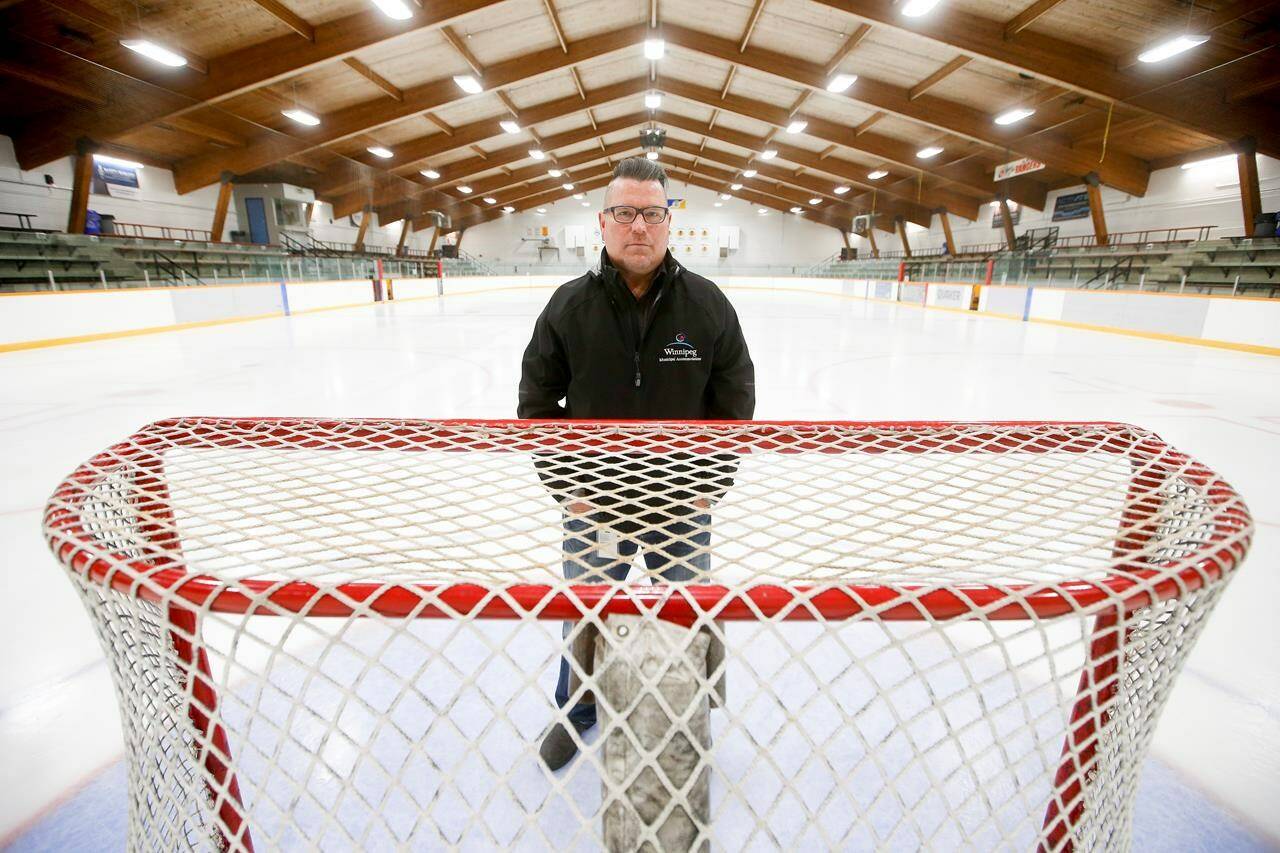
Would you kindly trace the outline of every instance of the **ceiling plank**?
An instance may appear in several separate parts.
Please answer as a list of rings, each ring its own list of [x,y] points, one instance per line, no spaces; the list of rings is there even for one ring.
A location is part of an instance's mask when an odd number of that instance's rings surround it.
[[[1031,136],[1017,137],[993,124],[989,115],[966,105],[925,95],[912,101],[904,88],[862,76],[848,92],[835,97],[845,97],[942,131],[954,134],[1046,163],[1051,168],[1077,177],[1096,171],[1104,183],[1134,195],[1143,195],[1146,190],[1150,170],[1144,162],[1121,151],[1110,151],[1105,162],[1099,163],[1096,156],[1072,149],[1048,139]],[[825,79],[822,68],[799,58],[755,48],[739,54],[731,41],[667,23],[663,31],[668,42],[728,62],[735,62],[791,82],[817,89],[824,89]]]
[[[1065,0],[1037,0],[1033,4],[1008,21],[1004,26],[1004,38],[1011,39],[1033,24],[1037,20],[1063,2]]]
[[[873,126],[888,115],[885,111],[875,111],[852,130],[855,137],[860,136],[868,131]]]
[[[768,208],[789,215],[789,207],[796,206],[771,195],[744,188],[735,194],[735,197],[761,207]],[[713,191],[719,191],[722,185],[715,180],[705,177],[699,171],[677,170],[685,182]],[[851,223],[845,223],[822,212],[810,211],[808,218],[822,224],[841,230],[848,230]]]
[[[485,68],[451,27],[447,25],[441,27],[440,32],[445,39],[463,59],[482,83],[484,82]]]
[[[908,99],[914,101],[946,78],[971,62],[971,56],[961,55],[951,60],[917,84],[908,90]]]
[[[348,66],[389,96],[398,101],[404,101],[404,94],[402,90],[391,83],[363,62],[355,57],[347,57],[342,61]]]
[[[72,80],[48,74],[14,61],[0,58],[0,75],[14,79],[22,80],[50,91],[58,93],[82,102],[101,106],[107,104],[107,99]]]
[[[315,29],[310,23],[277,0],[251,0],[269,14],[287,26],[300,36],[311,42],[315,41]]]
[[[171,97],[149,99],[147,103],[126,111],[113,104],[91,110],[80,111],[52,128],[44,124],[26,129],[16,138],[19,159],[28,169],[73,152],[79,138],[103,140],[121,137],[159,120],[178,115],[269,85],[406,34],[431,29],[497,5],[505,0],[435,0],[425,8],[410,5],[415,17],[403,22],[393,21],[374,8],[315,25],[315,41],[304,41],[291,33],[213,57],[208,75],[167,75],[162,83],[155,80],[144,81],[153,91],[158,87]],[[112,70],[139,80],[124,66],[112,65]],[[87,58],[83,61],[103,64],[103,60]]]
[[[236,135],[212,126],[206,123],[197,121],[184,117],[176,117],[156,125],[162,127],[169,127],[175,130],[191,134],[216,141],[228,145],[239,146],[244,144],[244,139]]]
[[[828,62],[824,72],[824,77],[829,77],[835,73],[839,66],[870,33],[872,29],[871,24],[860,23]]]
[[[1226,99],[1228,103],[1236,103],[1250,98],[1280,86],[1280,68],[1272,73],[1256,78],[1250,83],[1230,89],[1227,94]]]
[[[519,211],[533,209],[541,205],[552,204],[570,197],[577,192],[587,192],[607,185],[611,179],[611,174],[603,174],[583,183],[570,192],[559,188],[525,198],[513,205]],[[469,218],[459,220],[452,225],[450,231],[462,228],[470,228],[503,217],[500,205],[495,205],[495,209],[488,210]],[[430,221],[424,221],[422,227],[429,227]],[[421,230],[415,220],[415,230]]]
[[[746,48],[762,13],[767,0],[756,0],[754,7],[750,15],[743,34],[740,41],[739,51],[745,51]]]
[[[1280,113],[1273,109],[1249,109],[1223,104],[1212,110],[1203,109],[1203,104],[1222,101],[1216,90],[1197,79],[1177,79],[1182,72],[1172,65],[1162,78],[1118,70],[1115,57],[1106,56],[1082,45],[1025,29],[1016,40],[1005,39],[1003,22],[979,16],[952,6],[939,9],[940,13],[916,18],[903,17],[892,0],[815,0],[867,21],[916,35],[1052,83],[1106,100],[1129,104],[1206,135],[1223,140],[1236,140],[1256,133],[1256,128],[1280,126]],[[1280,157],[1280,134],[1269,134],[1267,140],[1259,139],[1259,152]],[[1124,190],[1122,185],[1103,178],[1103,182]]]
[[[442,79],[404,90],[404,101],[391,103],[384,99],[358,103],[323,116],[319,126],[289,133],[273,132],[262,135],[237,151],[198,156],[179,162],[174,170],[175,186],[181,194],[215,182],[223,170],[239,174],[263,167],[298,152],[333,143],[465,98],[451,79]],[[537,51],[490,66],[485,73],[485,85],[491,89],[529,80],[599,56],[607,55],[635,44],[643,37],[644,26],[638,25],[607,32],[571,45],[567,55],[556,47]]]
[[[138,25],[104,11],[83,0],[45,0],[49,5],[105,31],[121,40],[146,38],[145,34]],[[170,42],[165,43],[166,48],[183,57],[187,63],[187,67],[201,75],[208,74],[209,64],[207,59]]]
[[[565,37],[562,26],[552,0],[543,0],[544,5],[550,21],[563,52],[568,53],[568,44]]]
[[[424,112],[423,117],[436,126],[448,137],[453,137],[455,133],[454,128],[442,119],[431,112]]]
[[[570,67],[570,73],[575,85],[581,99],[585,101],[587,97],[580,75],[576,67]]]

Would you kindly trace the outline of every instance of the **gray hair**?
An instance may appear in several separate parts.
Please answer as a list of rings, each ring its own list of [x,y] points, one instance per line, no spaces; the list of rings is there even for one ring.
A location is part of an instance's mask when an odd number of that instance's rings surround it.
[[[609,192],[615,182],[621,179],[635,180],[641,182],[656,181],[662,186],[665,195],[668,184],[668,179],[664,169],[658,162],[642,157],[630,157],[620,161],[614,169],[609,186],[606,190],[606,200]]]

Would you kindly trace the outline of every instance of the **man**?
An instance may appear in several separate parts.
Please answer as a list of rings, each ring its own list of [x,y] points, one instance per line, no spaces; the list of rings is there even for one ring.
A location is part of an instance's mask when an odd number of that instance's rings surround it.
[[[604,208],[598,215],[605,246],[598,268],[558,288],[537,320],[522,362],[518,417],[552,419],[751,419],[755,407],[754,369],[735,311],[724,294],[710,281],[683,268],[667,251],[670,221],[666,174],[659,164],[641,157],[620,162],[606,191]],[[539,473],[564,510],[564,573],[567,579],[589,582],[625,579],[636,551],[643,545],[648,572],[670,582],[705,578],[709,570],[710,506],[731,485],[734,466],[722,457],[669,454],[657,461],[631,457],[605,457],[593,465],[540,458]],[[559,722],[545,736],[540,752],[550,769],[559,769],[577,753],[576,741]],[[578,702],[567,715],[579,734],[596,725],[595,705]],[[560,708],[569,702],[570,666],[563,658],[555,697]]]

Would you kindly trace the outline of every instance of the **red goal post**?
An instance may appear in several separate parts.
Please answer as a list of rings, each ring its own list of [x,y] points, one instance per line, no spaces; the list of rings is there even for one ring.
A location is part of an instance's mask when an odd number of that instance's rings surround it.
[[[113,668],[129,745],[132,841],[146,847],[203,837],[233,849],[306,837],[318,827],[344,842],[435,842],[585,839],[611,849],[670,840],[678,825],[689,844],[732,845],[734,824],[784,847],[788,820],[757,808],[756,777],[787,731],[807,744],[804,773],[837,767],[814,732],[847,732],[861,756],[818,795],[797,780],[782,787],[821,843],[837,847],[867,836],[876,846],[1002,839],[1055,850],[1125,841],[1138,767],[1170,685],[1213,603],[1247,551],[1253,524],[1239,495],[1210,469],[1140,428],[1109,423],[457,421],[187,418],[156,422],[83,464],[58,487],[46,508],[45,534],[85,601]],[[425,719],[424,742],[468,716],[490,719],[488,731],[522,730],[527,714],[499,704],[483,670],[468,674],[447,699],[419,677],[436,663],[456,673],[455,645],[488,648],[488,665],[509,668],[532,696],[564,647],[559,622],[596,630],[596,666],[643,668],[608,628],[628,624],[677,659],[692,646],[661,644],[707,631],[724,647],[725,661],[695,673],[697,707],[676,708],[658,678],[621,703],[600,674],[573,657],[580,698],[593,697],[607,723],[567,782],[547,773],[537,809],[527,804],[523,775],[536,759],[536,738],[509,738],[484,772],[511,803],[501,819],[472,803],[462,826],[415,797],[393,759],[334,720],[328,729],[411,804],[379,811],[355,775],[336,788],[361,804],[363,831],[282,809],[279,799],[324,802],[326,787],[279,757],[316,736],[290,728],[316,711],[279,685],[324,683],[350,707],[373,709],[419,700],[430,708],[409,724],[371,712],[361,732],[393,732],[410,758],[421,752],[409,734]],[[567,580],[561,573],[567,539],[598,548],[601,531],[616,529],[651,552],[681,544],[710,563],[691,583]],[[832,668],[833,680],[796,712],[776,673],[819,673],[807,655]],[[597,509],[571,532],[548,487],[547,467]],[[423,663],[416,672],[363,650],[363,633],[410,644]],[[886,775],[864,821],[831,816],[835,800],[856,807],[867,767]],[[669,724],[656,748],[628,728],[644,703],[657,704]],[[698,783],[675,780],[665,762],[675,741],[696,758]],[[947,720],[951,702],[994,709],[977,746],[978,723]],[[353,672],[383,674],[373,694],[327,667],[346,653]],[[660,815],[644,815],[637,790],[647,773],[658,779]],[[602,780],[599,807],[579,810],[581,779],[593,772]],[[1013,790],[1019,784],[1043,793],[1038,816]],[[463,774],[442,771],[437,790],[464,792]],[[774,730],[762,708],[785,709],[786,728]],[[414,628],[419,619],[452,624],[444,633]],[[697,722],[711,705],[722,708],[724,723]],[[876,816],[882,802],[896,802],[897,821]],[[992,661],[1005,661],[1013,675],[985,675]],[[699,523],[698,496],[710,496],[709,521]],[[929,748],[897,743],[928,730]],[[618,777],[609,749],[633,763]],[[545,690],[547,723],[563,719]],[[443,752],[469,756],[456,737]],[[729,674],[727,702],[714,686]],[[910,714],[890,706],[909,694]],[[662,663],[673,678],[686,663]]]

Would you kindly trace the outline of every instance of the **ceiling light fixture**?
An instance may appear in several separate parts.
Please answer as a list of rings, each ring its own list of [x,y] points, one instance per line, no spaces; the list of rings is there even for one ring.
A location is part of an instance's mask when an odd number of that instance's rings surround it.
[[[440,175],[436,170],[430,169],[423,169],[425,170],[420,170],[420,174],[429,179],[434,180],[439,179]]]
[[[845,185],[841,185],[834,188],[833,192],[838,195],[843,195],[849,192],[850,186]]]
[[[742,189],[743,185],[740,183],[733,183],[730,188],[733,191],[738,191]]]
[[[774,149],[765,149],[760,155],[761,159],[766,160],[770,160],[776,157],[778,152]]]
[[[388,148],[381,146],[369,146],[366,150],[375,156],[382,159],[389,159],[393,157],[393,152]]]
[[[1138,61],[1145,63],[1156,63],[1166,60],[1205,43],[1209,40],[1209,36],[1201,34],[1183,34],[1155,45],[1138,55]]]
[[[659,94],[651,93],[644,96],[644,104],[647,109],[656,110],[661,106],[662,96]]]
[[[483,90],[482,84],[473,75],[454,75],[453,79],[456,85],[464,92],[468,94],[480,94]]]
[[[787,126],[785,131],[789,134],[800,134],[807,126],[807,121],[803,120],[792,120]]]
[[[718,208],[723,206],[723,203],[719,201],[713,203],[713,206]]]
[[[516,134],[520,133],[521,129],[517,122],[510,120],[505,120],[500,122],[500,126],[503,131],[509,134]]]
[[[720,199],[725,200],[729,200],[733,197],[732,196],[726,193],[724,193],[720,195]]]
[[[413,13],[408,4],[400,0],[373,0],[374,5],[387,16],[394,20],[407,20],[413,17]]]
[[[809,199],[808,203],[815,206],[820,204],[822,200],[820,197],[813,197]]]
[[[562,188],[570,191],[574,189],[574,183],[562,183]]]
[[[646,153],[646,158],[650,160],[657,160],[659,156],[658,151],[650,151]]]
[[[848,90],[857,79],[857,74],[837,74],[828,83],[825,87],[827,91],[834,93],[842,93]]]
[[[646,59],[653,61],[661,59],[665,53],[665,41],[661,39],[646,39],[644,42],[644,55]]]
[[[902,8],[901,14],[906,17],[920,17],[926,15],[930,12],[939,4],[940,0],[908,0]]]
[[[743,172],[743,178],[750,178],[755,177],[758,173],[756,169],[748,169]]]
[[[547,174],[551,177],[556,178],[560,177],[564,174],[562,170],[558,169],[549,169]]]
[[[187,66],[188,62],[186,58],[177,53],[145,39],[127,39],[120,41],[121,45],[157,63],[174,68]]]
[[[144,169],[144,164],[133,161],[123,159],[101,154],[93,154],[94,161],[123,168],[140,169]]]
[[[1181,165],[1181,170],[1192,170],[1206,167],[1222,165],[1229,163],[1234,163],[1237,159],[1236,155],[1226,155],[1224,156],[1206,159],[1185,163]]]
[[[511,213],[515,211],[515,208],[512,206],[504,206],[501,210],[505,213]]]
[[[536,213],[543,214],[547,213],[546,208],[540,207],[536,209]]]
[[[916,156],[921,159],[929,159],[937,155],[943,151],[943,148],[936,146],[928,146],[919,150]]]
[[[472,194],[472,188],[467,185],[459,185],[457,188],[458,191],[464,194]]]
[[[316,116],[306,110],[296,107],[281,111],[283,115],[297,123],[307,126],[316,126],[320,124],[320,119]]]
[[[867,176],[869,180],[879,180],[885,177],[889,174],[887,170],[881,169],[870,171]]]
[[[1032,108],[1013,108],[999,115],[994,118],[994,123],[1003,126],[1011,125],[1021,121],[1030,116],[1035,114],[1036,110]]]
[[[763,215],[767,215],[768,212],[766,208],[761,207],[757,209],[758,214]]]
[[[577,200],[581,200],[585,197],[583,193],[574,193],[573,198]]]
[[[483,199],[484,202],[491,205],[496,204],[496,198],[486,196]]]
[[[546,155],[542,150],[536,148],[528,150],[528,155],[532,158],[536,160],[541,160],[545,159]]]
[[[790,207],[790,212],[797,214],[802,212],[803,208],[798,206]]]

